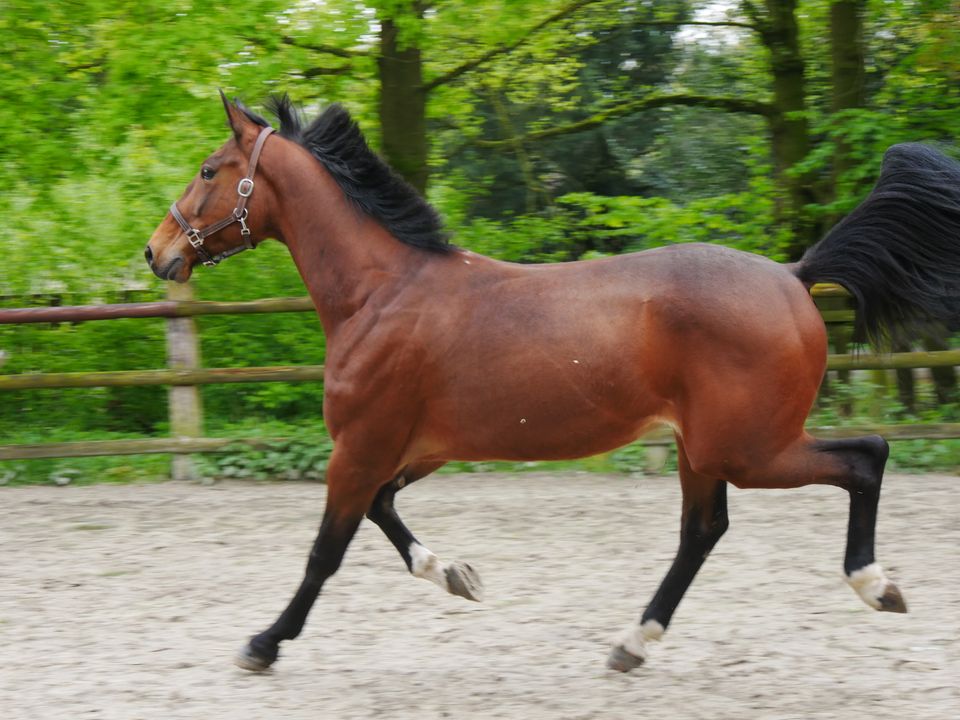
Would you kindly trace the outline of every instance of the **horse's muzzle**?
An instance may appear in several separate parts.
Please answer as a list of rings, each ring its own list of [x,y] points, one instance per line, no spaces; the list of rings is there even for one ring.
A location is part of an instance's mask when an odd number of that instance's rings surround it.
[[[158,267],[154,260],[153,253],[148,247],[145,252],[145,257],[152,272],[159,278],[165,280],[177,280],[176,276],[181,269],[184,261],[183,257],[178,255],[163,267]]]
[[[176,277],[184,261],[182,256],[177,256],[161,271],[154,270],[155,274],[163,279],[170,280],[176,280]]]

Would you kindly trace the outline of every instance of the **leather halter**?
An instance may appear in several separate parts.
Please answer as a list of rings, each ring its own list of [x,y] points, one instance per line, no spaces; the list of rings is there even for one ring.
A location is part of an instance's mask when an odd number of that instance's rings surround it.
[[[246,176],[239,181],[237,188],[238,202],[232,213],[220,220],[200,229],[194,228],[184,217],[179,210],[175,200],[171,205],[170,212],[185,234],[204,266],[213,267],[223,260],[244,250],[255,248],[250,231],[246,223],[248,212],[246,205],[254,189],[254,176],[261,151],[268,136],[274,131],[270,126],[263,128],[258,136],[249,160]],[[203,246],[204,240],[209,236],[236,222],[240,224],[243,244],[212,256]]]

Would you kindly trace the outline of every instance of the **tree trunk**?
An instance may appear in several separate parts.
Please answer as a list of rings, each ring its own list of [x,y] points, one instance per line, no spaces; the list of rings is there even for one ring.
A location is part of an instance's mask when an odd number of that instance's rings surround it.
[[[865,68],[865,54],[863,38],[863,18],[866,7],[866,0],[834,0],[830,6],[831,68],[832,89],[831,110],[835,113],[845,110],[866,107]],[[832,197],[837,200],[841,191],[839,185],[844,174],[853,166],[849,144],[841,138],[836,145],[832,177]],[[830,225],[840,219],[835,217],[831,219]]]
[[[781,218],[793,231],[793,239],[787,250],[791,260],[798,260],[805,249],[818,240],[819,232],[804,212],[804,206],[814,201],[809,178],[792,173],[791,169],[807,156],[810,146],[808,122],[806,116],[806,95],[805,62],[800,50],[798,25],[796,15],[797,0],[766,0],[766,21],[761,37],[771,56],[771,66],[776,114],[772,119],[772,146],[775,170],[785,192],[785,201],[778,210]]]
[[[866,100],[864,82],[865,64],[863,40],[862,15],[866,0],[833,0],[830,7],[831,75],[831,111],[837,112],[847,109],[864,107]],[[830,195],[835,200],[839,195],[839,184],[843,175],[852,165],[849,145],[841,140],[836,146],[830,183]],[[912,374],[898,371],[898,385],[901,399],[913,400]],[[826,219],[826,226],[833,226],[841,217],[835,216]],[[909,388],[904,384],[910,382]]]
[[[379,65],[380,85],[379,116],[382,137],[382,152],[390,165],[423,195],[426,190],[428,175],[428,146],[426,134],[426,94],[423,89],[421,50],[406,37],[401,37],[394,19],[386,18],[381,20]],[[418,1],[399,11],[408,13],[422,19],[422,7]]]

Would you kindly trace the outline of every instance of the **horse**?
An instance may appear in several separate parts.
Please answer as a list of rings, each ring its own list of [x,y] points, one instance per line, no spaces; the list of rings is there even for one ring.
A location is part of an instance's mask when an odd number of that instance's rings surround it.
[[[858,333],[879,340],[937,323],[955,328],[960,312],[960,165],[922,144],[900,144],[886,151],[879,179],[868,198],[795,263],[783,264],[757,255],[710,244],[676,244],[635,253],[567,263],[517,264],[492,259],[451,244],[436,211],[373,151],[346,110],[334,103],[308,123],[287,96],[271,98],[267,107],[280,123],[276,132],[262,116],[221,94],[232,136],[202,166],[148,241],[144,257],[158,278],[185,283],[197,265],[211,266],[270,237],[286,245],[317,310],[327,341],[323,413],[334,447],[328,464],[326,508],[299,587],[274,624],[252,637],[234,661],[242,668],[263,672],[278,659],[280,643],[298,637],[325,581],[333,575],[364,516],[377,525],[396,548],[410,573],[470,601],[483,598],[480,576],[468,562],[443,562],[408,530],[393,504],[396,493],[451,461],[572,459],[607,452],[635,440],[656,423],[673,427],[682,497],[679,546],[672,564],[642,615],[612,644],[607,665],[625,673],[646,661],[649,643],[660,638],[707,555],[728,528],[726,488],[793,488],[817,483],[836,486],[849,493],[849,519],[843,567],[846,581],[866,604],[880,611],[906,613],[905,600],[875,558],[875,525],[888,444],[879,436],[834,440],[813,438],[803,428],[825,373],[828,337],[809,290],[817,282],[837,282],[856,298]]]

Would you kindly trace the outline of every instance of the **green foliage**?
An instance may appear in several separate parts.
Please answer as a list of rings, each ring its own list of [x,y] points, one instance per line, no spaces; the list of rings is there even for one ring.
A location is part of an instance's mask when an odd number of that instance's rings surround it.
[[[224,452],[205,460],[204,474],[215,479],[313,481],[324,481],[326,465],[332,450],[332,443],[327,436],[321,436],[313,442],[293,441],[272,442],[263,448],[253,448],[240,444],[229,447]]]
[[[197,324],[201,339],[201,357],[205,367],[250,367],[276,365],[323,365],[325,356],[325,341],[317,315],[311,311],[266,315],[210,316],[198,318]],[[212,272],[198,272],[194,282],[198,299],[211,300],[251,300],[266,297],[287,297],[304,295],[303,285],[286,249],[278,243],[266,242],[253,251],[238,255]],[[280,420],[319,417],[322,409],[322,383],[260,383],[262,384],[212,385],[203,387],[203,402],[208,416],[230,418],[236,421],[246,417],[270,416]]]
[[[625,474],[636,474],[640,473],[657,475],[675,473],[677,469],[677,453],[675,445],[646,447],[640,443],[633,443],[609,454],[609,459],[612,469],[617,472]]]
[[[664,198],[622,197],[602,197],[585,193],[565,195],[558,201],[577,214],[576,232],[583,243],[591,242],[596,250],[605,246],[613,249],[635,251],[669,244],[687,242],[713,242],[778,257],[778,232],[772,218],[773,199],[749,193],[740,193],[694,200],[680,205]]]
[[[65,458],[10,461],[0,461],[0,486],[37,485],[83,485],[106,483],[155,482],[170,479],[170,455],[151,455]],[[0,443],[20,444],[56,441],[79,441],[133,439],[132,433],[110,432],[98,429],[87,432],[29,429],[22,432],[4,430],[0,435]]]
[[[855,373],[848,383],[833,382],[830,395],[822,395],[808,422],[812,425],[823,427],[867,427],[878,424],[957,422],[960,417],[960,408],[955,404],[939,405],[933,395],[933,388],[927,383],[919,383],[918,399],[919,409],[916,415],[910,415],[894,395],[896,389],[867,378],[861,373]],[[897,440],[890,443],[891,449],[887,469],[896,472],[960,471],[960,440]]]
[[[375,147],[380,141],[378,34],[382,21],[395,21],[402,45],[421,49],[427,97],[431,199],[446,216],[455,243],[478,252],[517,262],[573,260],[682,242],[717,242],[783,259],[795,240],[782,216],[785,179],[809,178],[811,205],[805,211],[827,224],[852,208],[873,182],[884,148],[899,141],[935,141],[953,151],[960,124],[960,28],[951,2],[869,1],[865,18],[867,103],[861,108],[832,113],[828,3],[805,0],[798,5],[811,151],[788,175],[776,175],[768,119],[709,108],[673,107],[610,117],[602,126],[538,141],[525,139],[533,131],[564,128],[633,100],[659,94],[688,93],[769,101],[773,95],[771,55],[756,33],[740,28],[688,28],[650,23],[690,19],[706,3],[681,0],[652,3],[556,0],[449,0],[417,6],[410,0],[215,3],[186,0],[86,0],[46,3],[9,0],[0,11],[4,48],[0,55],[0,214],[5,220],[0,276],[0,307],[162,299],[165,288],[143,266],[142,247],[204,157],[227,138],[216,88],[256,104],[271,92],[288,91],[311,111],[334,100],[346,103]],[[166,390],[162,387],[4,393],[0,401],[0,441],[4,443],[165,433]],[[163,321],[137,321],[0,327],[0,347],[10,355],[3,373],[159,368],[165,365]],[[317,318],[308,312],[281,315],[199,318],[206,367],[323,364],[325,343]],[[287,436],[292,427],[322,423],[322,383],[207,386],[202,391],[210,435]],[[302,282],[282,245],[269,243],[193,280],[199,299],[234,300],[303,294]],[[93,459],[16,464],[17,477],[43,481],[76,468],[85,477],[103,477],[114,466],[137,478],[150,478],[166,459]],[[851,422],[844,409],[853,405],[862,420],[890,422],[906,418],[895,402],[855,383],[820,408],[819,422]],[[275,448],[256,457],[239,451],[223,457],[224,469],[260,476],[314,463],[311,446]],[[954,467],[955,444],[895,443],[893,461],[899,468]],[[645,465],[645,451],[629,447],[602,461],[627,470]],[[923,410],[934,419],[957,414],[949,407]],[[735,4],[725,11],[740,23],[748,19]],[[479,140],[508,140],[495,149],[480,147]]]
[[[163,322],[159,320],[117,320],[109,322],[76,324],[0,325],[0,345],[10,357],[2,369],[4,373],[103,371],[165,367]],[[154,432],[159,424],[166,421],[165,389],[158,387],[135,387],[26,391],[4,391],[0,405],[0,438],[25,428],[36,428],[41,440],[47,428],[56,428],[62,433],[100,429],[106,432]],[[0,305],[20,305],[23,301],[6,301]],[[92,301],[88,296],[80,296],[81,302]]]

